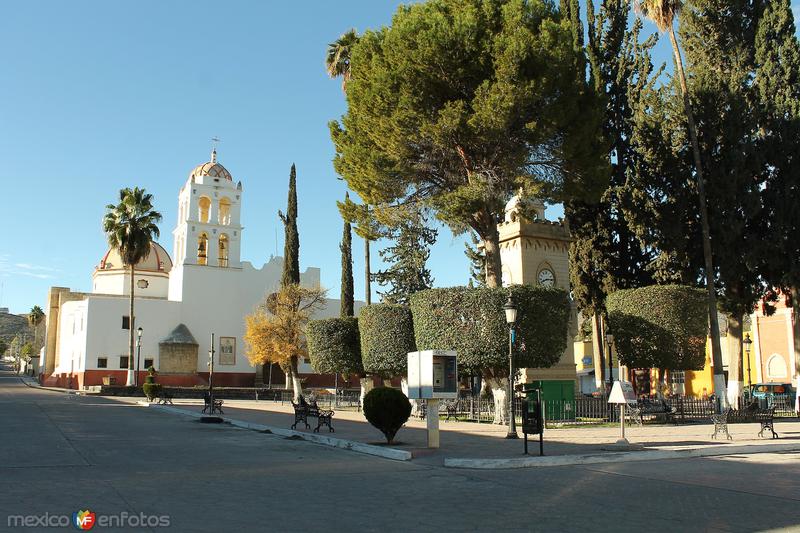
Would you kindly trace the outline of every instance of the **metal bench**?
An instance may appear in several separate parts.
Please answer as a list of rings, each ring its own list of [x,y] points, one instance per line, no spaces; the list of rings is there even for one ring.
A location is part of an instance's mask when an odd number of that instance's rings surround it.
[[[163,391],[157,398],[157,404],[166,405],[173,405],[173,394],[166,391]]]
[[[774,429],[774,422],[775,406],[765,410],[756,411],[755,418],[760,424],[760,429],[758,436],[763,438],[763,434],[765,430],[769,430],[772,434],[772,438],[775,439],[780,438]]]
[[[712,439],[716,439],[717,434],[722,434],[727,437],[728,440],[733,440],[731,436],[728,431],[728,417],[731,409],[725,409],[722,413],[710,415],[710,418],[714,425],[714,432],[711,437]]]
[[[675,421],[676,409],[672,408],[664,400],[656,402],[648,400],[641,400],[634,404],[626,404],[626,412],[630,420],[642,426],[644,421],[644,416],[664,417],[665,423],[672,423]]]
[[[202,413],[210,412],[211,415],[217,412],[224,414],[222,407],[223,403],[223,400],[217,400],[212,397],[207,391],[204,395],[204,407]]]
[[[292,405],[294,410],[295,420],[290,429],[296,429],[297,424],[301,422],[305,424],[307,430],[311,428],[308,422],[308,417],[312,417],[317,418],[317,425],[313,431],[317,433],[322,426],[327,426],[330,432],[336,432],[332,426],[332,418],[335,412],[332,410],[324,410],[319,408],[315,400],[310,403],[306,402],[304,398],[300,396],[300,400],[297,404],[292,400]]]

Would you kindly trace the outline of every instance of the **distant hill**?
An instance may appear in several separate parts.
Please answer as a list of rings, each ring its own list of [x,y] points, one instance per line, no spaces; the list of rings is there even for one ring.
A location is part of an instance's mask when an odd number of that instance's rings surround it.
[[[18,334],[24,333],[32,337],[33,333],[32,329],[29,326],[26,316],[17,315],[5,313],[0,313],[0,339],[10,343],[13,338]]]

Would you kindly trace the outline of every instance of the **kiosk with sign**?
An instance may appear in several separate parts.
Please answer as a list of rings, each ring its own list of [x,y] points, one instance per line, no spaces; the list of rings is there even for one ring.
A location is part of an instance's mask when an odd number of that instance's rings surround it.
[[[456,399],[458,395],[457,357],[455,351],[433,350],[420,351],[408,353],[408,399],[415,399],[426,400],[427,410],[428,448],[439,448],[439,421],[438,417],[439,405],[439,399]]]
[[[615,381],[608,400],[608,404],[618,404],[620,411],[620,438],[615,445],[620,446],[631,446],[625,435],[625,406],[628,404],[637,404],[637,399],[632,384],[624,381]]]

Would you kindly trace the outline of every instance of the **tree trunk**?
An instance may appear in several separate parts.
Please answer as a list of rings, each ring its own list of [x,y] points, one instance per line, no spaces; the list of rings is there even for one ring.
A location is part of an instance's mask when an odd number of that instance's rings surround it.
[[[365,299],[366,305],[371,305],[371,285],[370,272],[371,274],[370,265],[370,240],[365,238],[364,240],[365,246]]]
[[[800,313],[800,287],[793,285],[790,290],[792,301],[792,324],[795,368],[796,380],[795,390],[797,395],[795,403],[795,410],[800,412],[800,320],[798,320],[798,313]]]
[[[359,379],[361,391],[360,394],[360,403],[363,411],[364,398],[368,392],[374,388],[374,384],[373,380],[371,376],[366,376]]]
[[[734,341],[727,343],[730,349],[728,366],[729,372],[727,393],[728,399],[728,403],[733,406],[737,406],[743,390],[743,342],[742,328],[743,317],[736,313],[730,316],[728,322],[728,335]]]
[[[130,264],[130,282],[129,319],[129,348],[128,367],[126,383],[127,386],[131,386],[135,384],[134,375],[134,334],[135,326],[134,303],[134,297],[135,285],[134,281],[135,273],[135,266]]]
[[[485,257],[486,273],[486,283],[487,287],[502,287],[502,265],[499,242],[499,233],[495,224],[492,223],[486,230],[487,235],[483,240]]]
[[[499,378],[491,376],[485,375],[483,380],[492,391],[494,403],[494,416],[493,423],[500,425],[508,424],[508,399],[507,395],[508,377],[503,377]]]
[[[669,27],[670,40],[672,44],[677,72],[679,77],[689,135],[691,141],[696,171],[699,208],[703,240],[703,253],[704,257],[709,319],[711,332],[712,358],[714,369],[714,390],[717,396],[723,398],[727,405],[727,398],[724,378],[719,326],[717,313],[716,296],[714,280],[714,273],[705,189],[705,184],[702,163],[694,118],[691,106],[685,74],[680,51],[673,27]]]
[[[288,373],[290,378],[293,391],[293,398],[295,402],[298,402],[300,397],[302,394],[302,387],[299,376],[298,371],[298,360],[296,356],[292,356],[289,366],[289,371]]]
[[[596,387],[598,391],[605,391],[605,359],[604,354],[603,331],[601,323],[601,314],[595,313],[592,318],[592,343],[594,360],[595,380]]]

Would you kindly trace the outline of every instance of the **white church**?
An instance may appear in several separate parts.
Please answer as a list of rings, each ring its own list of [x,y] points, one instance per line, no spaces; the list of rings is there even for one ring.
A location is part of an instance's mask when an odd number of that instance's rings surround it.
[[[275,256],[259,269],[240,259],[242,226],[240,222],[243,188],[216,159],[216,151],[212,151],[211,160],[192,169],[178,196],[178,221],[173,233],[173,257],[159,244],[153,243],[148,257],[135,266],[135,328],[141,328],[140,355],[135,354],[134,368],[139,368],[139,384],[152,365],[158,371],[160,383],[179,386],[205,385],[208,378],[212,333],[214,337],[214,384],[221,386],[255,386],[266,380],[263,369],[249,364],[244,343],[245,315],[250,314],[268,293],[275,292],[279,286],[283,260]],[[111,249],[103,254],[92,275],[91,293],[75,292],[63,287],[51,287],[48,297],[46,345],[43,350],[42,379],[45,384],[81,389],[106,384],[125,385],[128,365],[129,290],[130,272],[124,266],[117,250]],[[320,269],[311,267],[301,273],[301,285],[312,287],[320,285]],[[325,309],[318,313],[318,318],[339,315],[339,300],[327,300]],[[299,372],[312,382],[317,378],[307,361],[301,361]],[[278,372],[273,381],[283,383],[283,374]]]

